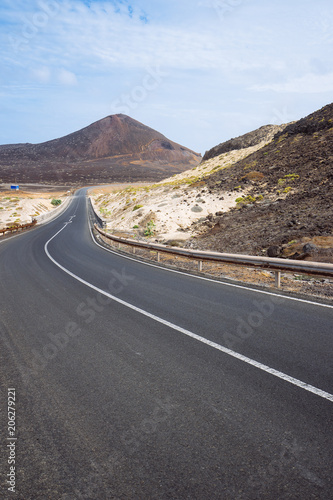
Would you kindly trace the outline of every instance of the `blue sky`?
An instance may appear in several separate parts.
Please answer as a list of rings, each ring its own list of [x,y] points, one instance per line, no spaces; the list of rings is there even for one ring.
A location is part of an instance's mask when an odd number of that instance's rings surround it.
[[[0,7],[0,36],[1,46],[0,103],[1,117],[0,144],[27,142],[37,143],[66,135],[108,115],[122,112],[161,132],[174,141],[202,153],[219,143],[269,123],[283,123],[301,118],[333,101],[333,5],[331,0],[202,0],[134,1],[69,0],[2,0]]]

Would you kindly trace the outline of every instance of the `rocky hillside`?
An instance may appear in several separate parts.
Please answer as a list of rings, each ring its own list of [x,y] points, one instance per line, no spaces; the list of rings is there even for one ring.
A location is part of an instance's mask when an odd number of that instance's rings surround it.
[[[95,198],[95,207],[106,220],[110,231],[126,231],[135,236],[142,237],[148,222],[154,222],[154,239],[161,242],[172,242],[189,247],[236,253],[259,254],[321,260],[333,262],[333,165],[333,103],[299,121],[276,129],[271,126],[265,127],[237,139],[234,150],[222,153],[185,172],[157,184],[140,189],[129,188],[125,191],[112,194],[99,193]],[[219,146],[220,151],[229,150],[229,141]],[[239,149],[239,145],[252,144],[256,144]],[[263,140],[258,143],[258,136]]]
[[[181,240],[183,242],[194,236],[198,232],[190,225],[199,221],[204,221],[217,211],[226,212],[236,205],[236,199],[241,194],[237,191],[231,190],[223,193],[209,189],[207,185],[209,177],[218,172],[231,166],[264,146],[272,138],[268,135],[262,142],[253,146],[228,152],[221,155],[179,174],[153,185],[147,185],[142,187],[130,186],[123,190],[112,192],[99,189],[94,199],[96,209],[106,221],[110,230],[121,231],[129,231],[139,236],[144,234],[147,222],[153,221],[155,225],[154,235],[160,242]]]
[[[206,161],[219,155],[232,151],[236,150],[243,149],[257,145],[263,141],[270,142],[277,133],[282,131],[285,127],[285,125],[267,125],[261,127],[258,129],[243,135],[236,138],[231,139],[214,147],[205,153],[202,161]]]
[[[211,175],[207,180],[207,188],[213,192],[223,192],[227,190],[239,191],[243,194],[236,199],[237,205],[227,213],[212,216],[208,224],[204,222],[197,224],[196,228],[200,234],[196,242],[197,247],[215,249],[219,251],[259,254],[271,247],[276,247],[269,251],[276,256],[307,257],[302,244],[316,237],[319,246],[320,237],[327,251],[323,252],[323,260],[332,260],[333,254],[331,241],[333,222],[333,103],[308,116],[289,125],[276,134],[272,142],[228,168]]]
[[[200,155],[171,141],[158,132],[127,116],[119,114],[107,117],[71,134],[61,138],[39,144],[21,144],[0,146],[0,182],[36,182],[65,184],[87,184],[111,182],[138,181],[143,180],[154,181],[159,180],[197,165],[201,159]]]

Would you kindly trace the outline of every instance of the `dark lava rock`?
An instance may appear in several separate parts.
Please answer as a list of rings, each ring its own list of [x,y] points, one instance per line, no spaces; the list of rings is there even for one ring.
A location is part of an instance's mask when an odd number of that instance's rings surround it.
[[[303,247],[302,251],[305,253],[313,254],[318,252],[318,248],[312,243],[306,243]]]
[[[280,253],[280,247],[275,245],[274,246],[270,246],[267,250],[267,256],[270,257],[279,257]]]

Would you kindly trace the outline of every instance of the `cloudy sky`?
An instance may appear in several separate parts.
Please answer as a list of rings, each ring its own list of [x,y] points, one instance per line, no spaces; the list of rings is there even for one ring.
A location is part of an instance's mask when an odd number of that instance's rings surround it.
[[[170,139],[201,153],[219,143],[269,123],[285,123],[302,117],[333,101],[333,3],[329,0],[90,0],[1,0],[0,10],[1,74],[0,106],[1,116],[0,144],[27,142],[37,143],[66,135],[110,114],[124,113],[161,132]]]

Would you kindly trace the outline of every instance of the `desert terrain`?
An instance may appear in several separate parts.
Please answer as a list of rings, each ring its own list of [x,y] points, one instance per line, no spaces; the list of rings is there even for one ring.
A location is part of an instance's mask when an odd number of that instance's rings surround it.
[[[299,121],[277,126],[269,125],[218,145],[206,152],[201,163],[196,159],[193,166],[162,180],[148,169],[144,179],[135,183],[136,175],[131,176],[131,182],[126,182],[126,175],[109,177],[111,183],[103,187],[89,189],[89,194],[96,212],[104,221],[108,232],[140,239],[149,238],[156,242],[197,249],[327,262],[333,262],[333,204],[332,162],[333,138],[333,103]],[[113,154],[129,147],[130,138],[136,137],[138,146],[154,132],[126,117],[116,117],[116,119],[98,122],[80,132],[52,142],[51,148],[55,156],[65,154],[64,144],[67,149],[80,146],[78,155],[82,153],[98,157],[110,150]],[[32,218],[53,209],[52,198],[64,200],[68,190],[67,182],[57,187],[54,182],[46,185],[47,179],[43,177],[43,184],[24,184],[19,192],[8,191],[9,186],[3,185],[0,191],[0,227],[30,222]],[[105,146],[106,137],[125,126],[126,132],[123,144]],[[155,137],[153,143],[160,144],[154,152],[158,157],[162,143],[164,150],[177,151],[176,145]],[[51,150],[46,143],[34,151],[37,156]],[[142,165],[131,163],[131,167],[141,172]],[[89,174],[87,180],[83,176],[81,185],[89,185]],[[231,275],[240,277],[239,271],[235,270]],[[132,127],[140,129],[133,134]],[[149,183],[152,174],[155,181]]]
[[[220,252],[241,253],[333,262],[332,220],[333,216],[332,150],[333,146],[333,105],[329,105],[309,116],[289,125],[264,127],[214,148],[205,154],[204,159],[198,166],[160,182],[139,189],[132,187],[106,194],[101,189],[93,193],[92,198],[96,210],[105,220],[109,231],[123,231],[142,238],[149,222],[154,229],[154,239],[161,243],[173,243],[199,249],[209,249]]]
[[[14,191],[10,189],[10,185],[0,185],[0,229],[21,224],[30,223],[32,219],[51,211],[57,208],[50,202],[54,199],[58,199],[63,202],[68,195],[68,188],[62,186],[22,185],[19,191]]]
[[[222,143],[206,153],[201,163],[191,169],[154,184],[140,186],[129,185],[124,189],[106,190],[102,188],[89,192],[96,212],[103,219],[109,233],[140,239],[148,238],[155,242],[195,249],[297,259],[333,263],[333,182],[332,162],[333,138],[333,105],[329,105],[303,119],[286,125],[263,127],[244,136]],[[332,297],[332,280],[307,279],[303,276],[292,276],[289,285],[291,291],[313,292],[315,287],[320,295]],[[259,283],[272,282],[272,276],[262,271],[240,270],[229,266],[227,275],[232,278]],[[169,263],[173,261],[186,267],[191,264],[181,263],[179,259],[168,258]],[[216,267],[209,272],[214,275],[225,275]]]

